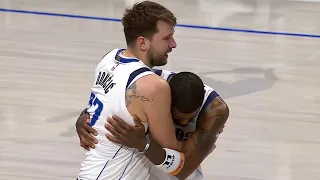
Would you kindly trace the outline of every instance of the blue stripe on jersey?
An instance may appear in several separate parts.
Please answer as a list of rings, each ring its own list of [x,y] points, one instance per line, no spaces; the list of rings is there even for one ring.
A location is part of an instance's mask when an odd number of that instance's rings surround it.
[[[208,106],[215,98],[219,96],[216,91],[212,91],[207,98],[204,105],[202,107],[200,112],[198,116],[198,119],[203,115],[205,111]]]
[[[157,75],[161,76],[162,72],[162,70],[156,69],[152,69]]]
[[[118,179],[121,180],[123,176],[124,175],[126,170],[128,166],[131,162],[134,154],[135,152],[134,150],[133,152],[130,159],[123,172],[120,178]]]
[[[168,76],[167,81],[169,79],[177,73],[174,72],[170,72],[172,73]]]
[[[201,171],[197,169],[196,170],[203,178],[203,175]]]
[[[126,50],[124,49],[119,49],[116,54],[115,57],[115,59],[122,63],[129,63],[134,62],[138,62],[141,60],[134,58],[124,58],[120,56],[119,55],[121,51]]]
[[[157,75],[161,76],[162,72],[162,70],[158,69],[152,69]],[[174,72],[169,72],[172,74],[169,74],[167,79],[166,80],[170,79],[173,75],[178,74]]]
[[[106,167],[109,161],[109,159],[105,164],[103,168],[100,172],[97,178],[95,179],[98,180],[101,175],[103,171]],[[112,158],[113,160],[121,149],[122,149],[123,145],[121,145],[119,149],[117,151]]]
[[[134,79],[136,77],[140,74],[144,72],[151,71],[152,71],[152,70],[146,67],[141,67],[143,68],[138,69],[131,73],[127,82],[126,89],[128,88],[129,84],[131,84],[131,83]]]

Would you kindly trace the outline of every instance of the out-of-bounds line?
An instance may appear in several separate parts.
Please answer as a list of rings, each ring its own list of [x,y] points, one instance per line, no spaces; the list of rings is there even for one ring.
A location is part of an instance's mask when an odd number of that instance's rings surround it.
[[[246,33],[260,34],[271,35],[292,36],[300,37],[319,38],[320,38],[320,35],[314,34],[295,33],[285,32],[265,31],[257,30],[251,30],[243,29],[229,28],[217,27],[207,26],[195,25],[181,24],[177,24],[177,27],[182,27],[186,28],[199,29],[213,30],[222,31],[239,32]],[[4,12],[19,13],[29,14],[42,15],[50,16],[63,17],[73,18],[82,19],[98,20],[105,21],[121,22],[121,19],[115,18],[109,18],[90,16],[74,15],[70,14],[52,13],[46,12],[32,11],[22,10],[10,9],[0,8],[0,11]]]
[[[229,28],[217,27],[205,26],[193,25],[181,24],[176,25],[180,27],[181,27],[197,29],[203,29],[214,30],[225,31],[238,32],[249,33],[262,34],[275,35],[290,36],[305,37],[316,38],[320,38],[320,33],[319,35],[315,34],[307,34],[299,33],[281,32],[268,31],[254,30],[241,29]]]

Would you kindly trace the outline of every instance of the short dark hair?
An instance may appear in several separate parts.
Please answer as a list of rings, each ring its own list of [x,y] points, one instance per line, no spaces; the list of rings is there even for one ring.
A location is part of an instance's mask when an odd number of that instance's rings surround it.
[[[124,15],[122,19],[122,22],[124,30],[125,38],[128,46],[132,45],[139,36],[143,36],[147,38],[151,38],[158,30],[157,28],[157,24],[159,20],[163,20],[174,26],[176,25],[176,18],[173,13],[163,6],[155,2],[149,1],[145,1],[138,3],[134,4],[132,8],[125,9]]]
[[[204,98],[205,91],[203,82],[200,77],[195,74],[191,72],[181,72],[176,74],[170,79],[169,83],[171,90],[172,102],[172,106],[182,113],[191,113],[198,109],[202,105]]]

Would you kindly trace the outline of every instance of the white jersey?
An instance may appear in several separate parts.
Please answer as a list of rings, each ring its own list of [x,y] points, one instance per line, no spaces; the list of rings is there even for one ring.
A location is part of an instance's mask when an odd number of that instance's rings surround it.
[[[144,155],[139,153],[138,150],[125,147],[121,145],[118,145],[108,140],[105,136],[108,131],[105,127],[107,117],[112,117],[112,115],[116,115],[125,120],[129,124],[134,126],[135,124],[131,115],[126,108],[125,97],[126,89],[134,82],[138,79],[147,75],[154,74],[154,72],[143,63],[137,59],[124,57],[121,55],[122,49],[115,49],[104,56],[98,65],[95,70],[95,80],[91,90],[91,94],[87,111],[90,115],[91,119],[90,125],[98,132],[97,138],[98,142],[95,149],[91,149],[85,153],[85,157],[81,165],[80,172],[78,178],[80,180],[120,180],[142,180],[149,179],[149,175],[150,167],[152,164]],[[147,125],[145,125],[147,131]]]
[[[196,130],[196,128],[197,120],[201,117],[208,106],[213,100],[215,97],[219,96],[214,89],[207,85],[205,85],[205,93],[204,98],[199,114],[188,123],[187,125],[183,126],[180,125],[176,123],[175,122],[176,136],[179,141],[185,141],[189,138],[190,134]],[[175,73],[170,71],[164,70],[153,69],[153,71],[164,79],[168,81],[168,79],[172,77]],[[199,180],[203,178],[203,174],[202,173],[200,165],[187,179],[188,180]],[[156,174],[159,176],[161,175],[161,172],[159,172],[153,174]],[[152,170],[155,171],[159,171],[156,169]]]

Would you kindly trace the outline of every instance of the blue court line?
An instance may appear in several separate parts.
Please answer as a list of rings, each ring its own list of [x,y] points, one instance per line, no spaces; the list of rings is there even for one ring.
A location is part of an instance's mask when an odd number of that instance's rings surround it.
[[[177,27],[182,27],[186,28],[199,29],[213,30],[222,31],[239,32],[246,33],[260,34],[271,35],[292,36],[299,37],[320,38],[320,34],[308,34],[300,33],[280,32],[271,31],[251,30],[246,29],[226,28],[219,27],[205,26],[197,25],[181,24],[177,24]],[[0,11],[6,12],[17,13],[31,14],[40,15],[52,16],[61,17],[75,18],[80,19],[84,19],[97,20],[106,21],[121,22],[121,19],[115,18],[106,18],[102,17],[88,16],[76,15],[68,14],[52,13],[46,12],[32,11],[22,10],[10,9],[0,8]]]

